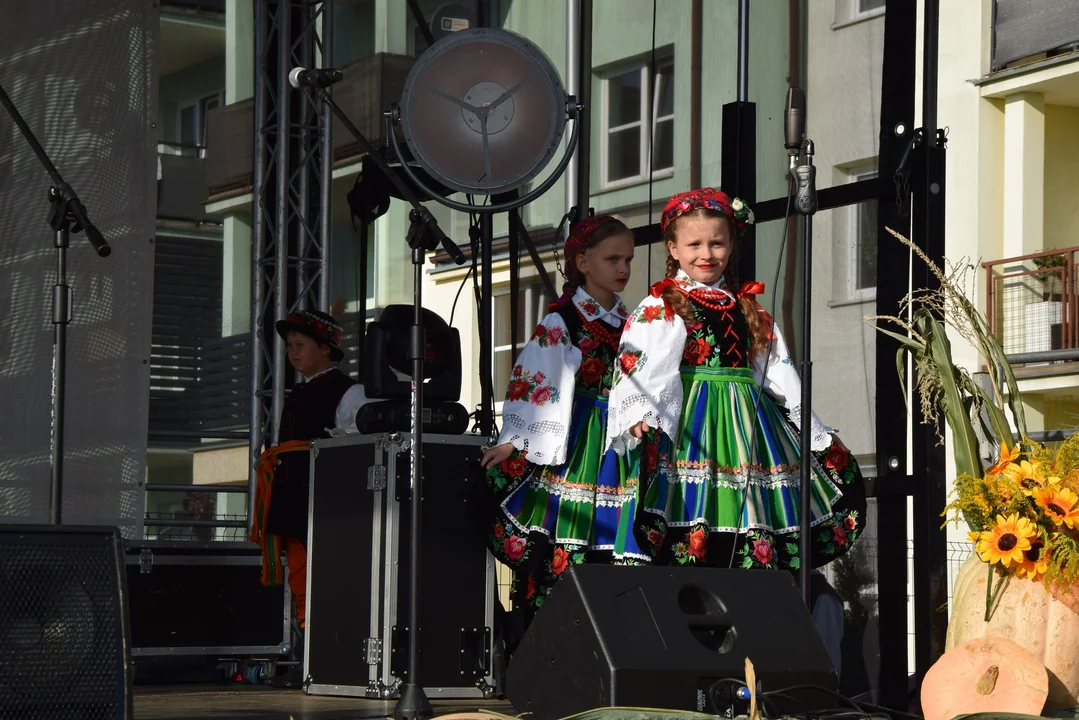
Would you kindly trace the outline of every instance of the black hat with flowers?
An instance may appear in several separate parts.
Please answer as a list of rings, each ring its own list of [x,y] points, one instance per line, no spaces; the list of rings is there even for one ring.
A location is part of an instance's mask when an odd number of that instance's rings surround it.
[[[303,334],[315,340],[319,343],[329,346],[331,350],[330,355],[332,361],[337,362],[343,358],[344,354],[340,347],[343,330],[340,324],[330,315],[322,311],[304,310],[288,314],[286,319],[276,323],[276,330],[281,337],[287,339],[288,332],[295,332]]]

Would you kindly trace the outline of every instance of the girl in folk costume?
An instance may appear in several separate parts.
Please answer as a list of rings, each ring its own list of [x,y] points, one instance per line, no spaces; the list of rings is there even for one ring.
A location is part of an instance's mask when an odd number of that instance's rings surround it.
[[[732,260],[736,237],[753,218],[743,202],[710,187],[673,196],[662,214],[661,225],[669,254],[667,275],[632,314],[622,336],[609,403],[608,446],[641,459],[630,467],[638,471],[641,500],[634,530],[659,563],[791,569],[799,568],[800,472],[800,423],[811,422],[813,458],[811,490],[813,566],[822,565],[847,551],[860,532],[865,506],[864,486],[853,456],[815,415],[803,416],[800,406],[801,386],[782,335],[753,297],[764,290],[761,283],[736,284]]]
[[[627,283],[634,250],[633,235],[621,221],[607,215],[584,220],[573,229],[565,244],[566,280],[563,296],[551,306],[515,363],[503,408],[503,428],[498,443],[483,455],[488,512],[483,528],[494,556],[515,570],[512,594],[515,609],[525,625],[569,564],[644,560],[648,557],[636,544],[631,533],[636,489],[627,483],[624,462],[613,451],[605,454],[607,407],[614,359],[623,325],[628,315],[617,294]]]

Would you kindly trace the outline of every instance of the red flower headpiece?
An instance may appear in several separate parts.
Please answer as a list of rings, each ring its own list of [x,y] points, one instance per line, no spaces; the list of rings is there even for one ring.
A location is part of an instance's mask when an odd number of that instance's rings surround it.
[[[603,225],[616,219],[609,215],[601,215],[584,219],[573,227],[565,243],[563,253],[567,266],[572,266],[577,255],[581,253],[587,246],[589,241],[596,230]]]
[[[710,187],[706,187],[677,194],[670,199],[663,211],[661,218],[661,231],[665,232],[672,222],[678,217],[698,209],[710,209],[726,215],[732,222],[737,230],[743,230],[747,224],[753,224],[754,218],[752,210],[739,198],[731,199],[725,192]]]

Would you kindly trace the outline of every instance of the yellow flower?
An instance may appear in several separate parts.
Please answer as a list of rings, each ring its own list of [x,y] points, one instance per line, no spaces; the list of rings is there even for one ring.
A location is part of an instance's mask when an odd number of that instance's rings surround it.
[[[1010,452],[1006,444],[1002,442],[1000,446],[1000,452],[998,460],[993,466],[989,468],[986,474],[998,474],[1002,471],[1013,461],[1019,456],[1020,448],[1018,444]]]
[[[1079,510],[1074,507],[1079,500],[1079,496],[1068,488],[1055,488],[1051,487],[1035,490],[1033,496],[1037,505],[1043,509],[1048,517],[1057,525],[1065,524],[1070,528],[1075,528],[1076,521],[1079,520]]]
[[[1005,567],[1010,567],[1013,562],[1017,564],[1023,561],[1025,552],[1031,548],[1031,538],[1035,537],[1036,533],[1028,518],[1019,518],[1016,512],[1006,518],[1002,515],[997,515],[995,526],[990,530],[982,533],[975,549],[983,561],[991,564],[999,562]]]
[[[1003,474],[1019,485],[1026,496],[1030,497],[1036,489],[1043,487],[1045,483],[1044,475],[1041,471],[1039,463],[1024,460],[1019,463],[1012,463],[1005,469]],[[1055,481],[1059,484],[1059,478],[1053,478],[1049,482]]]
[[[1031,548],[1023,553],[1023,560],[1017,564],[1015,569],[1017,577],[1026,577],[1032,580],[1036,580],[1046,572],[1048,567],[1049,552],[1041,538],[1037,538],[1031,542]]]
[[[968,531],[968,537],[971,542],[977,543],[980,539],[982,533],[978,531]]]

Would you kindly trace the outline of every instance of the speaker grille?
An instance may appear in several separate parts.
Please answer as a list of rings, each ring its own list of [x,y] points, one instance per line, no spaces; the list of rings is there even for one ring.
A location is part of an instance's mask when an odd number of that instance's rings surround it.
[[[92,720],[125,717],[125,701],[128,677],[120,590],[118,537],[107,532],[78,534],[45,531],[16,533],[0,531],[0,720],[18,720],[35,718]]]

